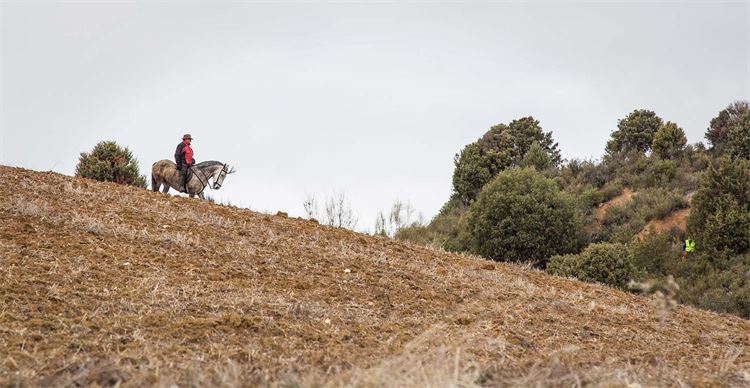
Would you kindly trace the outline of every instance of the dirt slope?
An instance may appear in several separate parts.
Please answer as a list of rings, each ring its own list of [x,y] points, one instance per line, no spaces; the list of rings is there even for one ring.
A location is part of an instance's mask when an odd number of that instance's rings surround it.
[[[661,319],[657,301],[516,266],[493,263],[318,225],[313,222],[263,214],[111,184],[0,166],[0,386],[21,385],[222,385],[270,384],[386,386],[505,385],[671,385],[688,384],[699,386],[750,384],[750,321],[680,306]]]
[[[691,209],[685,208],[673,212],[667,216],[661,219],[656,219],[649,221],[635,237],[638,239],[642,239],[650,233],[654,232],[658,233],[668,231],[672,229],[678,229],[685,231],[687,227],[687,217]]]

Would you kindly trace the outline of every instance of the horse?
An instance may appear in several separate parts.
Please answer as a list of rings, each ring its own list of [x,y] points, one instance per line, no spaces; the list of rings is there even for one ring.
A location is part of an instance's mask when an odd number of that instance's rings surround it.
[[[187,184],[187,192],[192,199],[196,195],[201,199],[205,199],[203,193],[211,178],[213,181],[212,188],[216,190],[220,189],[226,176],[235,172],[234,168],[231,168],[226,164],[216,161],[205,161],[189,167],[190,174]],[[185,187],[182,175],[174,162],[165,159],[152,164],[151,181],[152,191],[157,192],[163,184],[162,193],[168,193],[170,187],[178,191],[182,192]]]

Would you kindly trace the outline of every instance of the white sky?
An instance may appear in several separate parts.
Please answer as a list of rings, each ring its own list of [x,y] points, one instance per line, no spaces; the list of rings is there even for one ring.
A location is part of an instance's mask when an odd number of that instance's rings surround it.
[[[359,228],[372,230],[377,210],[388,208],[396,198],[409,201],[429,219],[450,196],[454,154],[493,125],[531,114],[558,140],[564,158],[600,157],[607,139],[619,119],[636,108],[647,108],[685,128],[690,143],[700,141],[711,118],[733,100],[750,98],[750,6],[748,1],[616,2],[347,3],[135,2],[3,2],[1,6],[0,164],[72,174],[80,152],[89,151],[98,141],[113,140],[132,150],[146,176],[155,160],[170,159],[183,133],[192,133],[197,160],[226,161],[238,169],[221,190],[208,193],[216,199],[259,210],[302,215],[305,195],[344,191],[360,219]]]

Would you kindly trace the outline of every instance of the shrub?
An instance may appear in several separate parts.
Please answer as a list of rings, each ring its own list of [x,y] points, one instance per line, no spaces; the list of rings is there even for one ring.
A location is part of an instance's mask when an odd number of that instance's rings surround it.
[[[599,164],[597,164],[591,161],[584,161],[579,164],[580,172],[578,175],[582,183],[587,183],[599,188],[605,185],[612,177],[607,175],[607,171]]]
[[[632,260],[632,256],[626,244],[614,243],[598,243],[590,245],[579,254],[575,255],[559,255],[551,257],[547,267],[547,271],[556,275],[574,277],[583,281],[598,282],[622,289],[626,288],[629,281],[636,278],[638,274]]]
[[[678,293],[678,301],[719,312],[736,314],[746,319],[750,318],[750,276],[750,255],[727,257],[720,261],[723,265],[717,266],[710,264],[717,262],[716,258],[697,255],[680,263],[680,275],[676,278],[681,287]]]
[[[696,249],[714,254],[721,253],[729,255],[743,254],[750,251],[750,161],[743,159],[730,160],[726,156],[711,164],[710,168],[702,174],[700,187],[694,196],[692,202],[691,212],[688,218],[688,231],[690,236],[696,240]]]
[[[395,239],[412,242],[424,245],[430,245],[440,247],[448,251],[454,252],[469,251],[468,239],[466,231],[466,216],[468,209],[458,198],[454,196],[445,204],[437,216],[436,215],[427,226],[421,226],[413,225],[399,230],[395,235]]]
[[[567,195],[561,192],[553,180],[545,178],[542,174],[531,168],[512,168],[499,174],[482,190],[476,202],[471,205],[468,217],[468,231],[474,252],[498,261],[543,261],[553,255],[573,252],[578,247],[581,235],[581,222],[573,200]]]
[[[672,233],[660,233],[652,232],[645,235],[642,240],[638,240],[632,243],[631,248],[633,263],[637,268],[646,271],[649,275],[657,277],[664,276],[668,274],[665,269],[670,261],[681,257],[681,240],[680,236]]]
[[[652,160],[648,165],[642,176],[644,178],[639,186],[643,187],[667,186],[675,177],[677,172],[677,163],[672,160]]]
[[[602,191],[590,186],[588,186],[576,197],[579,208],[579,211],[583,214],[587,214],[593,210],[593,208],[606,201],[605,195]]]
[[[633,210],[637,212],[637,216],[645,223],[653,219],[661,219],[680,209],[687,207],[687,201],[678,193],[674,193],[662,188],[651,188],[643,191],[638,194],[629,205]]]
[[[622,194],[624,189],[624,186],[621,180],[615,179],[606,183],[600,190],[602,194],[603,198],[602,203],[610,200]]]
[[[394,238],[401,241],[406,241],[422,245],[428,245],[432,243],[430,236],[430,231],[427,226],[423,226],[416,224],[418,225],[413,225],[402,228],[395,232]],[[387,236],[387,232],[383,231],[376,234],[380,235]]]
[[[146,177],[139,174],[138,162],[127,147],[122,148],[113,141],[104,141],[98,143],[90,153],[81,153],[75,171],[76,176],[102,181],[113,182],[141,187],[146,187]]]

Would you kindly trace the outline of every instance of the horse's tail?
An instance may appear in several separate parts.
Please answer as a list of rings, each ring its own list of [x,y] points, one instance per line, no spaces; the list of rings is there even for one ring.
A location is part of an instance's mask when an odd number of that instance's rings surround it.
[[[157,182],[154,176],[152,174],[151,179],[151,184],[152,190],[156,192],[159,188],[158,187]]]

